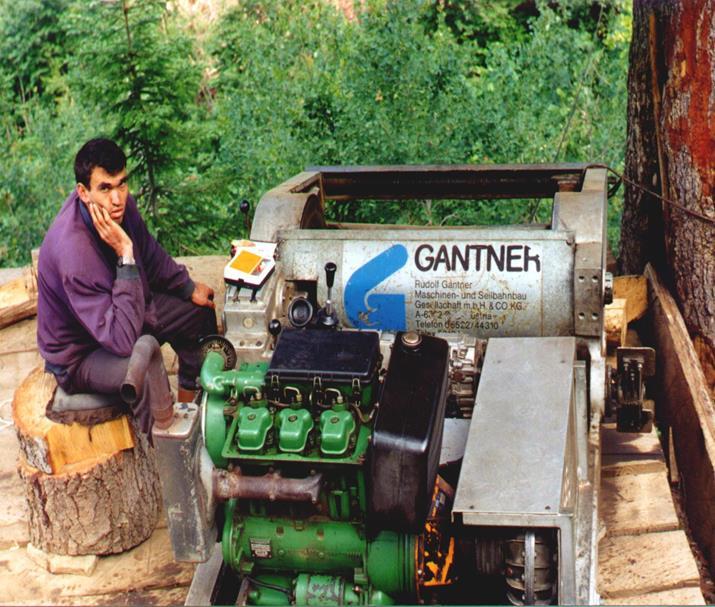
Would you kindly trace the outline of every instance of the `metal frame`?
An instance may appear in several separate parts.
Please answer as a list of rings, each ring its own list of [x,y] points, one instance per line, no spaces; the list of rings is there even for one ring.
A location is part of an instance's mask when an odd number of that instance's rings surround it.
[[[537,330],[525,328],[521,335],[571,335],[555,339],[568,340],[579,360],[568,362],[568,388],[560,395],[567,400],[566,442],[562,456],[563,499],[552,513],[480,513],[478,523],[471,513],[457,514],[467,523],[559,528],[561,602],[594,604],[598,599],[595,588],[596,570],[598,485],[600,472],[598,431],[606,390],[603,305],[606,301],[606,227],[607,171],[584,164],[562,164],[554,165],[443,165],[356,167],[311,167],[266,193],[257,206],[250,236],[253,240],[279,242],[277,273],[257,292],[249,295],[232,290],[226,306],[227,319],[249,319],[248,326],[231,336],[235,343],[245,333],[246,349],[237,348],[243,361],[269,357],[271,339],[266,329],[269,319],[280,314],[285,304],[282,296],[293,280],[317,281],[319,301],[326,299],[321,269],[328,256],[339,264],[343,243],[353,241],[430,239],[452,241],[474,238],[505,241],[517,235],[529,241],[539,241],[555,248],[550,257],[563,266],[543,305],[557,309],[558,323]],[[324,215],[325,200],[496,199],[511,198],[554,198],[550,226],[510,227],[424,228],[405,226],[328,225]],[[470,465],[465,457],[464,471]]]
[[[552,220],[548,230],[521,227],[533,231],[531,237],[536,239],[547,234],[565,240],[573,249],[572,276],[567,293],[562,290],[561,307],[564,295],[572,313],[572,329],[556,333],[576,335],[588,366],[590,408],[603,412],[606,392],[605,365],[605,343],[603,306],[606,301],[606,252],[607,170],[581,163],[512,165],[438,165],[310,167],[264,194],[256,208],[251,233],[252,240],[295,242],[308,239],[323,240],[327,243],[341,239],[353,239],[359,234],[353,230],[325,230],[324,200],[461,198],[466,199],[553,198]],[[424,228],[408,226],[362,226],[371,238],[396,238],[408,240]],[[430,230],[433,240],[451,234],[451,238],[466,238],[474,227]],[[301,254],[295,264],[311,262],[311,269],[301,271],[313,281],[320,276],[317,262]],[[479,237],[499,236],[516,228],[479,228]],[[247,354],[250,359],[269,356],[267,349],[257,353],[255,348]],[[251,338],[264,344],[270,341],[265,329],[259,338],[253,332]],[[325,297],[322,281],[318,281],[319,296]],[[260,300],[267,301],[274,295],[268,291]],[[279,245],[279,255],[291,246]],[[532,331],[531,335],[548,334]],[[342,223],[341,228],[351,227]]]

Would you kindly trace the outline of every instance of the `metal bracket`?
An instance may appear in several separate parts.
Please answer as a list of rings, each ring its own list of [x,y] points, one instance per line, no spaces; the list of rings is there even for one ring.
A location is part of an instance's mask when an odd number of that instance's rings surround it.
[[[622,347],[617,349],[617,369],[612,379],[612,398],[615,402],[617,423],[617,431],[622,432],[650,432],[653,420],[653,412],[644,408],[645,390],[644,378],[655,375],[655,351],[648,347]]]

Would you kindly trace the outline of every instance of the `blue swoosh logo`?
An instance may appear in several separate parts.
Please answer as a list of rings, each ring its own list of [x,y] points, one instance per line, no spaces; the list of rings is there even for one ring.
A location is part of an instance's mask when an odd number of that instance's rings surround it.
[[[401,294],[385,294],[379,293],[367,295],[374,288],[405,265],[408,259],[408,253],[404,245],[396,244],[378,255],[359,268],[351,275],[346,284],[344,294],[345,310],[349,320],[353,327],[363,329],[406,330],[405,296]]]

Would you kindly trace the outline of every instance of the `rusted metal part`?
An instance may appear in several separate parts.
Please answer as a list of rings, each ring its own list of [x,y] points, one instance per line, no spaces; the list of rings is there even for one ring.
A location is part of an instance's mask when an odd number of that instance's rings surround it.
[[[173,400],[158,341],[152,335],[143,335],[137,340],[130,357],[126,376],[120,390],[121,398],[133,407],[139,402],[148,400],[152,416],[157,427],[164,429],[171,425],[173,418]]]
[[[317,503],[322,479],[322,474],[315,474],[305,478],[284,478],[277,472],[271,472],[261,476],[244,476],[238,468],[231,471],[216,468],[212,474],[213,495],[218,499],[229,499],[233,498],[248,499],[260,499],[272,501],[308,502]]]
[[[321,190],[324,199],[339,200],[374,199],[392,200],[429,198],[434,199],[490,199],[513,198],[551,198],[558,190],[579,190],[587,165],[580,163],[516,165],[435,165],[379,166],[319,166],[306,169],[320,174]]]

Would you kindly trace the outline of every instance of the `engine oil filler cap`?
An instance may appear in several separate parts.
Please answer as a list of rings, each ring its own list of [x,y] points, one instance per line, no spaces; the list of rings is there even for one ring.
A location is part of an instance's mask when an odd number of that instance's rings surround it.
[[[411,331],[403,334],[401,340],[404,346],[411,348],[418,347],[422,340],[422,336],[415,332]]]

